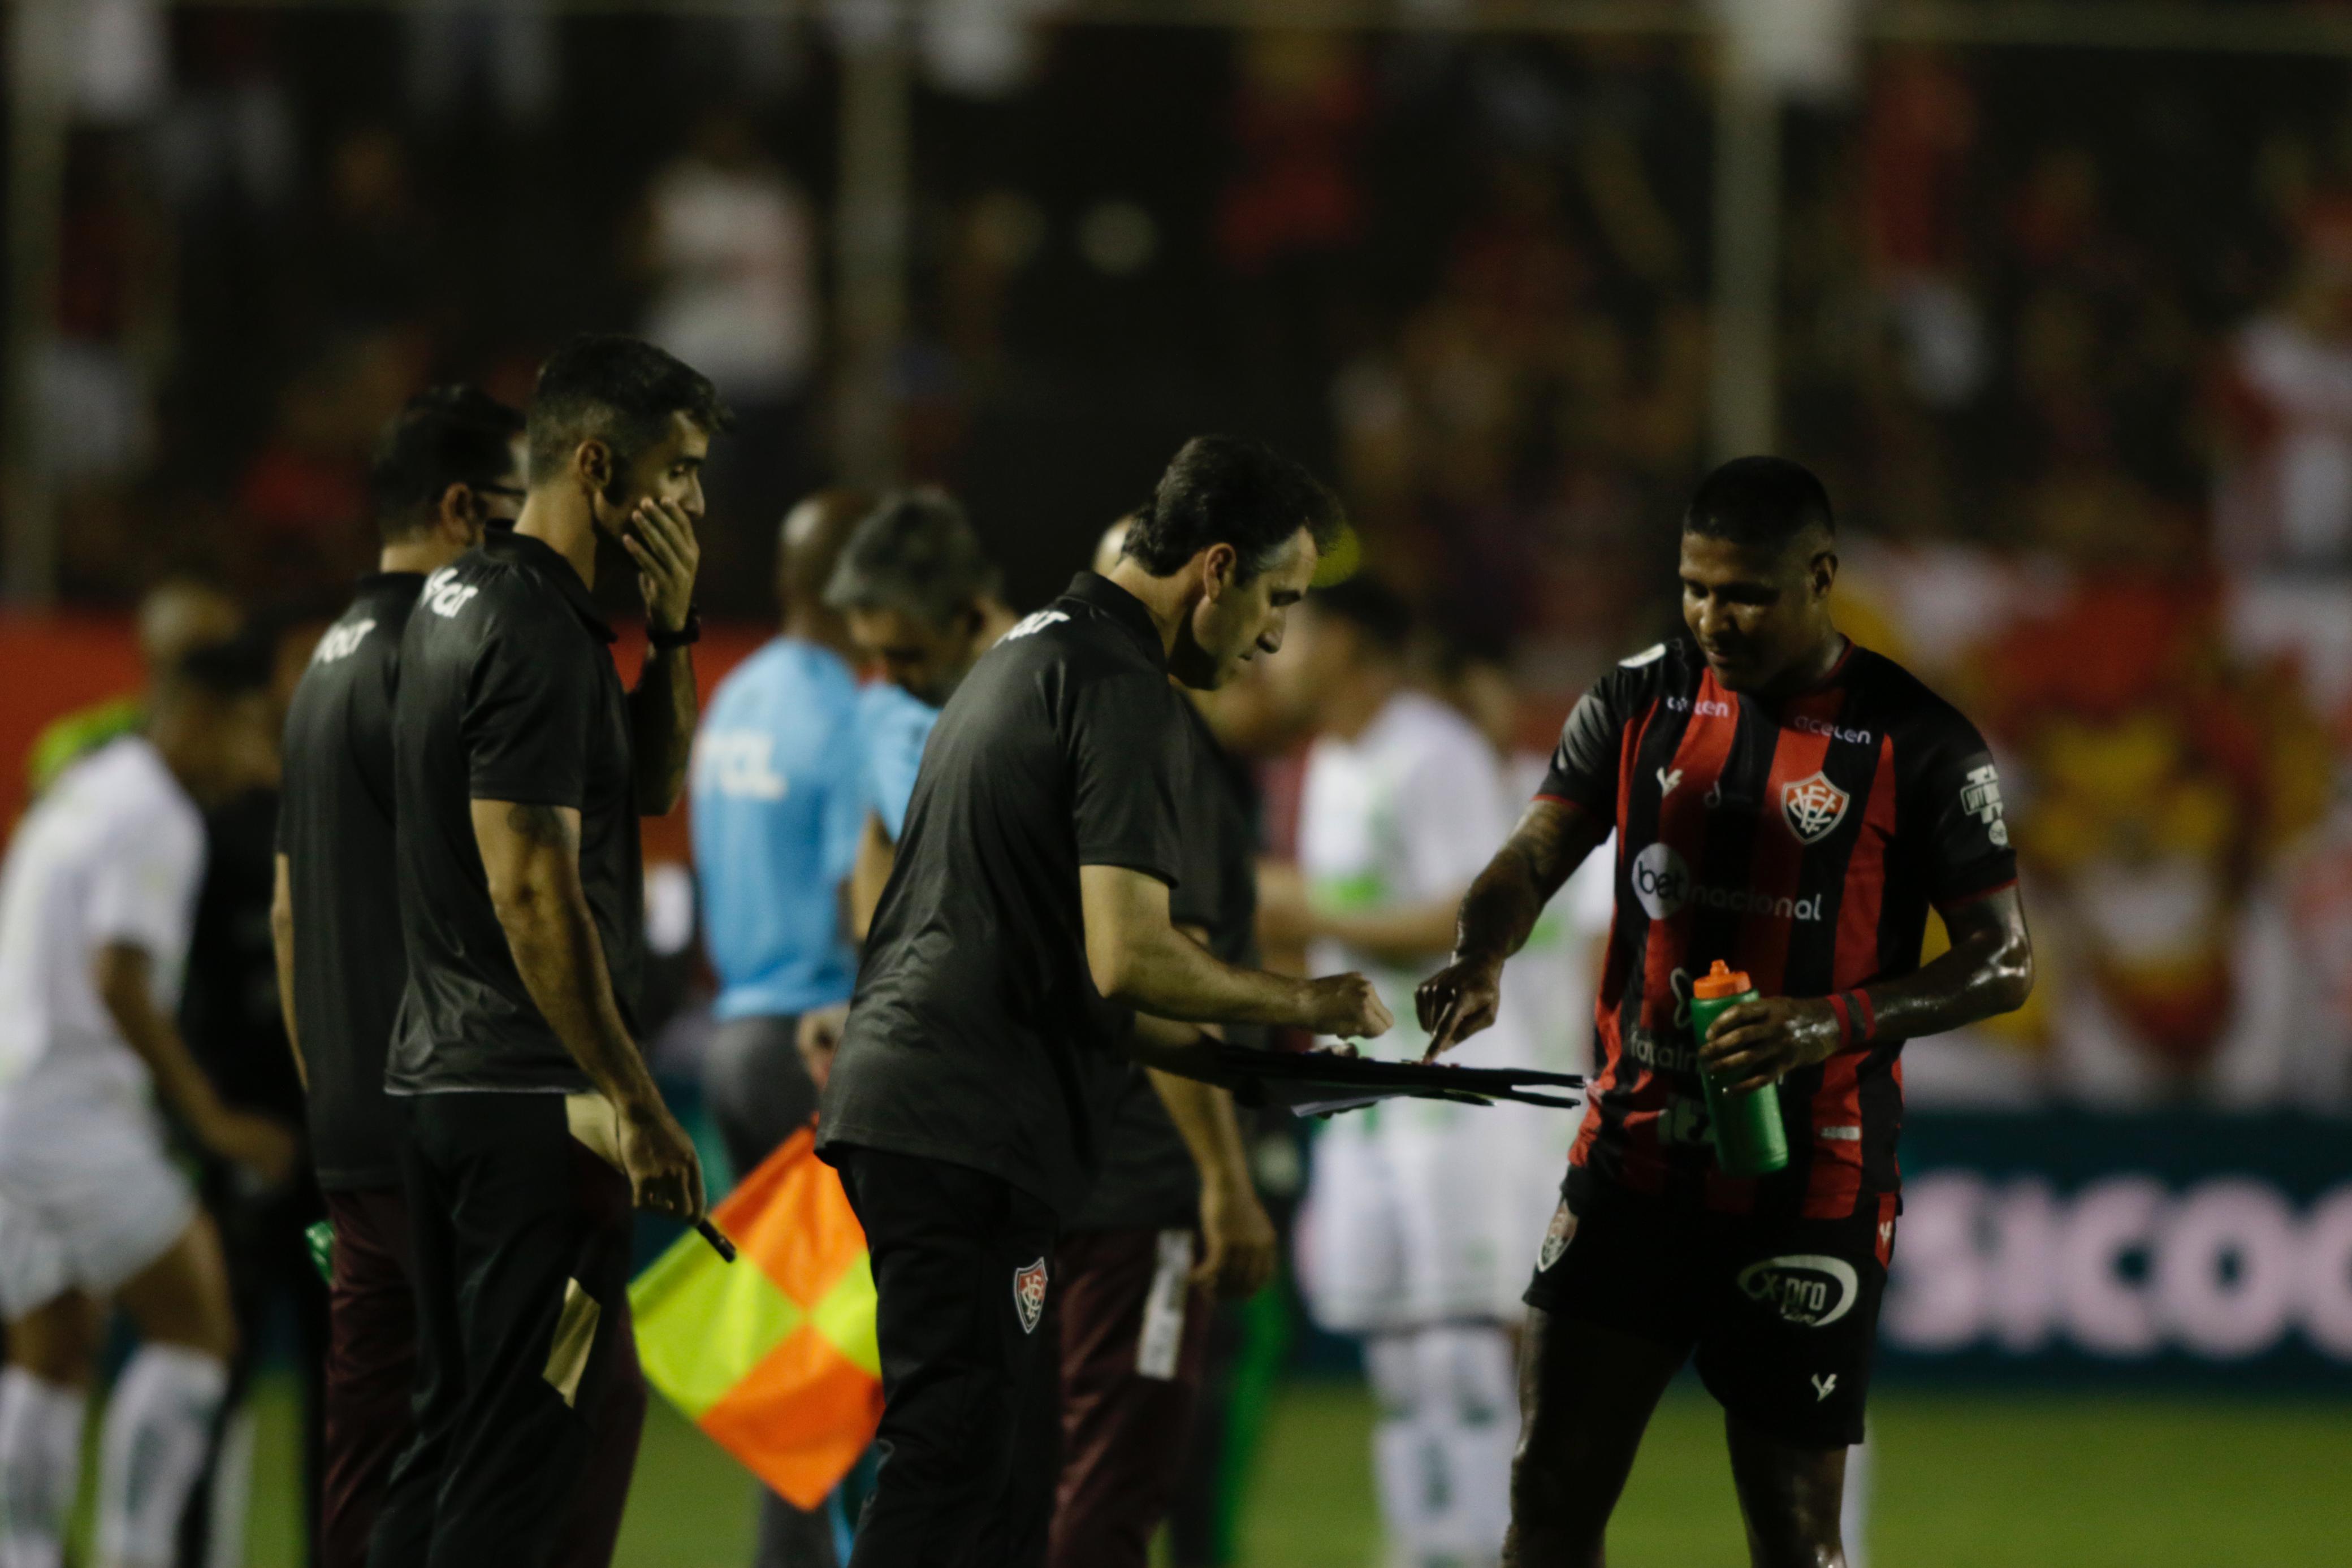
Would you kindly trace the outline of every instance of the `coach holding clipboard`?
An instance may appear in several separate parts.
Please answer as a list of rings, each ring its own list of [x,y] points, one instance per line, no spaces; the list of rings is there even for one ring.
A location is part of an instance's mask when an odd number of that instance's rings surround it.
[[[1181,862],[1176,805],[1193,758],[1189,723],[1168,677],[1203,690],[1223,684],[1250,658],[1279,648],[1286,610],[1302,597],[1342,520],[1331,494],[1297,465],[1249,442],[1204,436],[1179,451],[1108,577],[1082,571],[1063,596],[1017,625],[976,666],[946,707],[924,753],[893,875],[879,904],[853,1006],[824,1092],[819,1151],[838,1168],[871,1246],[886,1408],[878,1437],[883,1457],[851,1568],[1031,1563],[1041,1557],[1055,1474],[1054,1364],[1035,1335],[1052,1289],[1055,1231],[1090,1191],[1129,1057],[1187,1076],[1219,1078],[1212,1048],[1173,1019],[1289,1026],[1344,1036],[1380,1035],[1392,1021],[1360,975],[1305,981],[1224,965],[1171,924],[1168,898]]]

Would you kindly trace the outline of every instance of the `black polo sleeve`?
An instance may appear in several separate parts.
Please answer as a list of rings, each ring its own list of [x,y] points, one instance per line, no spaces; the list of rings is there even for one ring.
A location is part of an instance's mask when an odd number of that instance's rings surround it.
[[[1189,784],[1192,750],[1183,715],[1173,706],[1181,700],[1158,674],[1115,674],[1087,681],[1073,695],[1065,742],[1074,775],[1073,810],[1078,864],[1116,865],[1142,872],[1173,886],[1181,882],[1182,854],[1179,801]]]
[[[1940,909],[2012,885],[2017,879],[2017,862],[2008,830],[1998,766],[1979,730],[1956,710],[1947,707],[1936,712],[1916,738],[1907,768],[1898,747],[1898,832],[1914,840],[1907,849],[1924,869],[1929,898]]]
[[[570,612],[558,604],[555,615],[520,595],[512,613],[502,614],[490,625],[471,672],[461,727],[472,798],[579,808],[586,798],[590,739],[600,703],[597,685],[583,653],[576,628],[562,624]]]
[[[1612,668],[1583,695],[1568,718],[1538,796],[1577,805],[1606,820],[1615,819],[1622,749],[1629,716],[1637,710],[1636,689],[1650,666],[1657,663],[1662,648]]]

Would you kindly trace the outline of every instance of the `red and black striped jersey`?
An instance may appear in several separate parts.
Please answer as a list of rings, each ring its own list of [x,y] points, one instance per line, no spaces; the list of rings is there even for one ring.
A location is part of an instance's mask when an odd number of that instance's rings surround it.
[[[1583,1177],[1726,1212],[1772,1211],[1836,1218],[1899,1189],[1895,1146],[1901,1116],[1900,1040],[1879,1040],[1789,1076],[1780,1089],[1791,1157],[1788,1169],[1759,1180],[1726,1177],[1711,1158],[1689,1012],[1691,980],[1718,958],[1748,974],[1765,996],[1824,997],[1910,972],[1919,966],[1927,915],[2014,884],[2016,874],[1994,763],[1977,728],[1892,660],[1853,646],[1821,686],[1776,706],[1720,687],[1694,644],[1677,640],[1623,661],[1584,695],[1567,723],[1540,796],[1572,803],[1616,826],[1615,913],[1595,1011],[1601,1068],[1570,1160]]]

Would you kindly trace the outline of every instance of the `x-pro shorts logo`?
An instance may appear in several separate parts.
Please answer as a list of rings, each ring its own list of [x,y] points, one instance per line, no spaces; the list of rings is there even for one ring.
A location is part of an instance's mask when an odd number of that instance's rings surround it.
[[[1014,1305],[1024,1333],[1033,1333],[1041,1321],[1046,1296],[1048,1273],[1045,1260],[1041,1257],[1031,1264],[1013,1270],[1012,1284]]]
[[[1774,1310],[1784,1322],[1803,1327],[1824,1328],[1848,1313],[1858,1297],[1859,1281],[1854,1268],[1842,1259],[1822,1255],[1786,1255],[1761,1260],[1744,1269],[1736,1279],[1739,1290],[1752,1301]]]

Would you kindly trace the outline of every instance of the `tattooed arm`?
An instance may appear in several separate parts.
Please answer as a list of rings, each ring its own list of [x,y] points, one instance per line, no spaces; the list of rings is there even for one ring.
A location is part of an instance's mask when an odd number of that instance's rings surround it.
[[[1587,855],[1609,835],[1609,822],[1572,802],[1540,798],[1532,803],[1509,838],[1473,883],[1459,910],[1453,961],[1418,988],[1416,1002],[1420,1023],[1431,1034],[1428,1060],[1491,1025],[1496,1019],[1503,963],[1525,944],[1547,904]]]
[[[703,1209],[702,1179],[691,1143],[667,1109],[620,1013],[579,870],[580,813],[572,808],[475,799],[471,805],[472,821],[496,912],[530,997],[585,1075],[619,1113],[622,1156],[638,1205],[687,1218],[698,1218]]]

